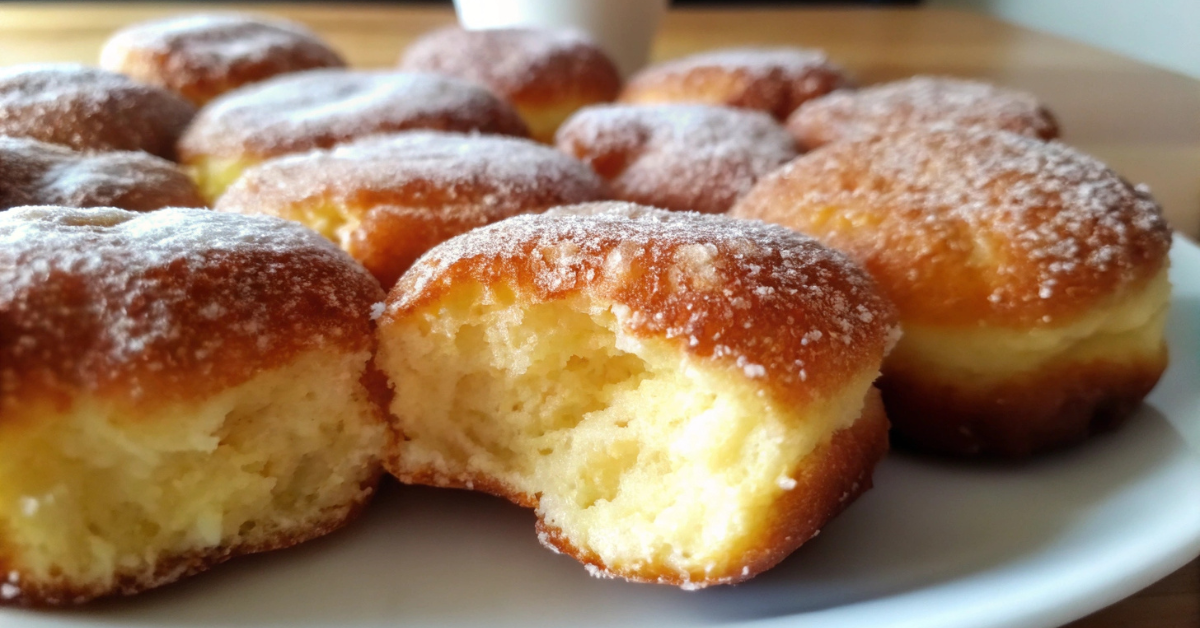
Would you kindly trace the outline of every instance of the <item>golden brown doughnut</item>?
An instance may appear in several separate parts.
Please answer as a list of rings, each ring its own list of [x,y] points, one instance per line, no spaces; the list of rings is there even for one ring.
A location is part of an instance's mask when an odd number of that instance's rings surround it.
[[[62,146],[25,138],[0,136],[0,171],[5,175],[0,180],[0,211],[27,205],[60,205],[70,207],[114,207],[136,211],[146,211],[167,207],[204,207],[204,203],[190,178],[173,163],[143,152],[121,151],[94,153],[81,153]]]
[[[515,28],[468,31],[458,27],[449,27],[432,32],[416,40],[405,52],[400,62],[402,70],[441,73],[480,83],[512,103],[530,128],[532,137],[543,142],[552,142],[557,127],[580,107],[615,100],[621,88],[621,77],[614,63],[598,45],[585,35],[577,31]]]
[[[553,149],[526,139],[429,131],[416,131],[372,137],[335,147],[270,160],[248,170],[215,204],[218,211],[273,215],[298,221],[330,238],[366,266],[385,287],[390,287],[421,254],[440,242],[471,229],[518,214],[544,211],[551,206],[610,198],[606,185],[587,166]]]
[[[730,48],[701,53],[650,66],[631,78],[619,97],[620,102],[639,104],[686,102],[730,106],[765,111],[781,121],[804,102],[851,84],[843,70],[830,62],[821,51],[794,48]]]
[[[880,387],[899,436],[919,448],[961,455],[1023,456],[1072,443],[1122,421],[1154,385],[1165,366],[1164,322],[1170,293],[1166,267],[1171,234],[1158,206],[1145,189],[1132,186],[1098,161],[1061,144],[983,128],[946,126],[897,130],[889,135],[834,143],[803,156],[763,179],[730,213],[783,224],[849,253],[869,270],[898,307],[905,335],[885,364]]]
[[[368,368],[374,345],[370,309],[384,296],[375,280],[340,250],[310,230],[284,220],[172,208],[142,214],[120,210],[32,207],[0,212],[0,575],[1,604],[54,605],[81,603],[100,596],[132,594],[175,581],[239,555],[285,547],[328,533],[346,523],[369,499],[380,473],[379,458],[386,438],[376,373]]]
[[[895,335],[894,312],[864,272],[843,255],[780,227],[691,212],[671,212],[623,203],[599,203],[516,217],[453,238],[429,251],[392,289],[380,318],[378,363],[394,389],[392,417],[397,440],[384,465],[404,482],[483,490],[536,510],[541,543],[583,561],[592,575],[694,588],[744,581],[780,562],[869,486],[873,468],[887,450],[887,421],[872,383]]]
[[[100,53],[100,67],[125,74],[139,81],[171,89],[198,106],[230,90],[280,74],[316,68],[345,67],[344,60],[303,25],[288,21],[236,13],[203,13],[179,15],[135,24],[119,30],[105,44]]]
[[[648,106],[626,105],[594,106],[582,110],[563,125],[556,138],[559,149],[589,164],[608,181],[619,199],[675,210],[690,210],[705,213],[723,213],[760,178],[796,156],[795,144],[785,130],[768,115],[761,112],[703,105],[669,104]]]
[[[204,196],[214,201],[246,168],[269,158],[331,146],[372,135],[414,129],[488,133],[526,137],[529,131],[513,108],[484,88],[462,80],[430,74],[391,72],[366,72],[331,69],[307,71],[278,76],[234,91],[209,103],[196,118],[179,142],[180,161],[189,166]]]
[[[169,159],[175,156],[175,142],[196,112],[193,106],[169,90],[136,82],[121,74],[74,64],[29,64],[0,68],[0,135],[25,137],[68,146],[78,150],[139,150]]]
[[[806,102],[791,115],[787,123],[788,129],[804,150],[810,150],[833,141],[885,133],[893,129],[911,125],[948,124],[979,126],[1018,133],[1049,140],[1059,136],[1058,124],[1050,111],[1031,94],[980,82],[946,77],[929,77],[921,76],[865,88],[856,91],[842,90]]]

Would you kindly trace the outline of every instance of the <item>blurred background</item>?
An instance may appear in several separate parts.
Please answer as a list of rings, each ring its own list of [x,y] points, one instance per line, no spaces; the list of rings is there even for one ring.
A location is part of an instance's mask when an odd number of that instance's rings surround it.
[[[966,10],[983,13],[1025,26],[1071,38],[1200,79],[1200,0],[671,0],[674,6],[701,6],[712,8],[727,6],[742,8],[799,5],[832,6],[914,6],[919,5]],[[426,4],[450,4],[451,0],[406,0]]]

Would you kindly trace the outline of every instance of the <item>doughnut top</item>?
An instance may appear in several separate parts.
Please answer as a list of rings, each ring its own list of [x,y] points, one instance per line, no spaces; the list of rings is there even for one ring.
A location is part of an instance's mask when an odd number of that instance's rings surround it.
[[[626,203],[608,202],[552,209],[545,214],[517,216],[461,235],[432,249],[415,264],[389,295],[381,325],[433,303],[454,286],[476,282],[486,286],[506,284],[532,302],[585,296],[611,302],[623,330],[631,336],[664,340],[696,358],[711,360],[761,382],[783,401],[804,403],[834,392],[868,368],[876,368],[897,336],[893,310],[866,274],[847,257],[782,227],[690,212],[671,212]]]
[[[339,55],[323,43],[307,28],[292,22],[234,13],[215,13],[176,16],[133,25],[119,31],[110,38],[101,51],[100,62],[102,67],[128,73],[135,78],[175,90],[196,104],[202,104],[223,92],[282,73],[322,67],[341,67],[346,64]]]
[[[726,105],[767,111],[781,121],[804,102],[850,84],[843,70],[831,63],[821,51],[796,48],[730,48],[701,53],[654,65],[633,76],[620,96],[620,101],[636,103],[671,102],[697,102]]]
[[[285,74],[229,93],[206,105],[179,143],[182,160],[192,162],[203,156],[263,158],[331,146],[365,136],[411,129],[428,129],[528,136],[527,129],[512,107],[483,88],[463,80],[430,74],[391,72],[365,72],[328,69]]]
[[[648,106],[626,105],[595,106],[583,109],[562,126],[556,136],[559,149],[588,163],[604,178],[610,180],[619,198],[675,210],[692,210],[707,213],[723,213],[760,178],[797,155],[794,142],[784,129],[767,114],[755,111],[700,105],[670,104]]]
[[[81,391],[144,406],[196,398],[242,382],[263,370],[279,366],[304,350],[335,347],[348,351],[371,350],[369,309],[384,296],[375,280],[340,250],[312,231],[286,220],[173,208],[143,214],[114,209],[26,207],[0,213],[0,418],[6,405],[51,396],[64,404]]]
[[[79,150],[142,150],[161,157],[172,158],[175,142],[195,113],[194,107],[174,93],[159,87],[138,83],[121,74],[74,64],[30,64],[0,68],[0,134],[31,138],[72,147]]]
[[[980,82],[942,77],[915,77],[853,91],[839,91],[804,103],[788,120],[788,127],[802,147],[813,148],[836,140],[885,132],[893,128],[915,124],[949,123],[967,126],[982,126],[1047,139],[1058,137],[1058,126],[1053,116],[1033,95]]]
[[[453,210],[456,220],[483,224],[527,209],[606,197],[606,186],[600,178],[584,164],[546,146],[521,138],[431,131],[414,131],[370,137],[328,149],[281,157],[251,168],[219,201],[216,208],[243,211],[313,201],[338,202],[360,208],[384,205]]]
[[[766,219],[815,236],[825,243],[845,251],[863,263],[897,305],[906,323],[1016,327],[1060,325],[1109,299],[1120,298],[1159,272],[1167,261],[1171,235],[1160,209],[1144,187],[1133,187],[1099,161],[1062,144],[976,127],[940,126],[899,130],[888,135],[831,144],[801,157],[761,181],[730,213],[737,217]]]
[[[592,101],[607,101],[616,98],[621,86],[620,75],[613,61],[587,36],[577,31],[516,28],[477,30],[468,31],[458,27],[449,27],[429,33],[415,41],[405,52],[399,65],[402,69],[446,74],[483,84],[502,96],[525,106],[557,102],[564,98],[577,98]]]
[[[172,163],[143,152],[119,151],[96,153],[81,153],[62,146],[29,139],[0,136],[0,171],[5,175],[0,181],[0,210],[27,205],[61,205],[71,207],[116,207],[137,211],[146,211],[171,206],[203,207],[204,203],[190,178]]]

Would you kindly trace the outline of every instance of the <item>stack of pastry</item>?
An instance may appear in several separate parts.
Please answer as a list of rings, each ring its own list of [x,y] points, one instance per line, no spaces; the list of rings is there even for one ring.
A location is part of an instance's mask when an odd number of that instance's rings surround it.
[[[1055,141],[1059,126],[1046,107],[1027,94],[961,79],[923,77],[860,89],[818,50],[754,49],[712,51],[647,68],[624,85],[603,50],[578,32],[437,30],[413,44],[395,71],[355,71],[305,27],[268,18],[223,14],[172,18],[123,29],[103,48],[101,70],[69,65],[24,66],[0,71],[0,221],[0,575],[0,603],[60,605],[154,588],[236,556],[298,544],[342,526],[366,505],[385,470],[401,482],[486,491],[535,510],[541,543],[581,561],[593,575],[693,588],[745,581],[782,561],[867,490],[890,442],[956,456],[1024,457],[1069,445],[1128,418],[1164,370],[1169,231],[1154,200],[1094,159]]]

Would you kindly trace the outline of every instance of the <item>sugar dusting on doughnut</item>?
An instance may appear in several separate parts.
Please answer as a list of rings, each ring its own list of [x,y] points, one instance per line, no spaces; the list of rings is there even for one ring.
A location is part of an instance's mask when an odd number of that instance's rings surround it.
[[[864,136],[911,124],[934,124],[951,123],[968,126],[982,126],[1047,139],[1058,137],[1059,129],[1055,118],[1034,95],[981,82],[943,77],[919,76],[853,91],[840,91],[806,102],[788,119],[788,127],[803,146],[810,149],[835,140]]]
[[[428,131],[413,131],[370,137],[322,151],[292,155],[273,160],[251,171],[218,202],[218,208],[287,202],[324,198],[346,202],[366,201],[371,204],[424,205],[423,191],[432,188],[455,206],[456,219],[483,224],[517,205],[542,202],[542,198],[585,199],[604,194],[604,183],[583,164],[533,141],[510,137]],[[453,203],[475,197],[481,202]]]
[[[390,287],[417,257],[436,244],[462,232],[521,213],[539,212],[553,206],[612,198],[607,186],[589,167],[551,148],[522,138],[423,131],[370,137],[325,151],[315,151],[272,160],[249,170],[215,205],[219,211],[274,215],[303,222],[336,242],[367,267],[385,287]]]
[[[326,239],[295,223],[268,217],[247,217],[190,209],[168,209],[141,214],[112,209],[77,209],[34,207],[0,212],[0,326],[8,330],[0,344],[0,388],[6,401],[16,404],[21,396],[62,387],[127,397],[133,401],[149,397],[157,401],[192,398],[242,382],[262,368],[281,363],[307,348],[345,343],[347,351],[361,351],[368,332],[367,309],[382,294],[373,280]]]
[[[508,98],[526,103],[549,101],[583,92],[594,93],[593,99],[612,100],[620,89],[620,77],[613,64],[593,40],[582,32],[566,29],[531,29],[511,28],[467,31],[456,26],[429,33],[411,45],[404,54],[399,67],[409,70],[446,73],[486,85]]]
[[[851,84],[844,71],[830,61],[822,51],[798,48],[728,48],[700,53],[650,66],[630,79],[621,96],[620,101],[638,103],[669,102],[700,102],[741,107],[766,111],[782,121],[803,102]]]
[[[281,73],[324,67],[341,67],[346,64],[337,53],[318,40],[312,32],[299,24],[283,20],[235,13],[205,13],[177,16],[136,24],[117,32],[101,50],[100,65],[105,68],[129,73],[137,79],[175,89],[197,104],[202,104],[225,91]]]
[[[793,139],[768,115],[762,112],[701,105],[665,105],[643,106],[614,105],[590,107],[579,112],[560,129],[557,139],[559,148],[585,161],[611,182],[619,197],[624,200],[677,210],[692,210],[707,213],[723,213],[760,178],[797,155]]]
[[[732,211],[735,216],[760,218],[822,233],[822,240],[851,252],[874,273],[883,275],[902,311],[921,318],[952,320],[976,318],[1002,325],[1037,321],[1045,323],[1079,312],[1156,274],[1165,262],[1171,236],[1161,210],[1146,188],[1132,186],[1099,161],[1065,145],[989,129],[941,126],[901,130],[869,139],[832,144],[805,155],[764,180]],[[873,223],[875,228],[855,231],[854,224]],[[995,270],[978,271],[982,264]]]
[[[79,64],[30,64],[0,68],[0,134],[38,139],[82,150],[142,150],[168,159],[174,155],[174,142],[196,112],[193,106],[169,90],[135,82],[124,75],[80,65]]]
[[[884,344],[898,337],[892,307],[878,295],[873,282],[850,258],[779,226],[688,212],[665,212],[631,204],[610,202],[559,208],[542,215],[518,216],[449,240],[423,257],[391,292],[384,320],[432,301],[458,281],[477,281],[488,285],[500,277],[512,277],[546,301],[585,289],[597,292],[628,308],[620,324],[634,336],[663,336],[676,342],[689,353],[731,364],[750,378],[761,378],[783,398],[808,402],[815,391],[839,383],[862,368],[867,356],[884,354]],[[806,365],[822,365],[810,372]]]
[[[390,72],[365,72],[330,69],[301,72],[276,77],[223,96],[205,108],[179,143],[183,161],[193,161],[203,156],[250,156],[259,158],[331,146],[367,135],[421,128],[454,131],[474,131],[521,136],[528,132],[514,110],[482,87],[461,80],[430,74]]]
[[[92,153],[77,152],[63,146],[24,138],[0,137],[0,169],[6,177],[0,183],[0,210],[26,205],[61,205],[71,207],[115,207],[137,211],[145,211],[171,206],[203,207],[204,203],[191,180],[173,164],[143,152],[119,151]]]
[[[831,64],[827,56],[821,50],[793,48],[731,48],[700,53],[662,63],[652,68],[657,72],[668,73],[677,72],[681,73],[701,68],[715,67],[730,71],[744,72],[756,79],[763,79],[780,72],[789,76],[802,76],[813,69]]]

